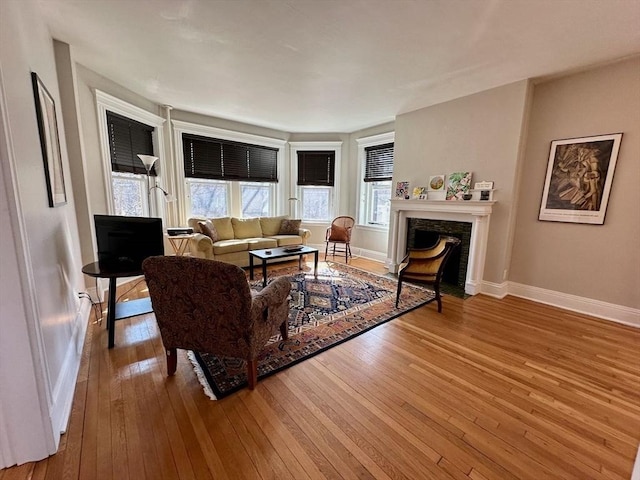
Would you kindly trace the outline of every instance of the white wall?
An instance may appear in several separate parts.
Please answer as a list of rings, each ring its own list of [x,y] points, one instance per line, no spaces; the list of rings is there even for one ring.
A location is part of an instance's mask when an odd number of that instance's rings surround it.
[[[2,312],[0,340],[0,417],[3,433],[0,437],[1,467],[44,457],[56,451],[60,431],[64,429],[74,389],[79,357],[77,342],[81,345],[87,319],[77,295],[83,288],[73,193],[70,186],[69,167],[65,143],[52,41],[33,1],[4,0],[0,8],[0,65],[2,74],[3,132],[2,164],[3,178],[3,199],[2,218],[4,226],[2,237]],[[64,172],[67,189],[67,205],[49,209],[30,73],[37,73],[56,102]]]

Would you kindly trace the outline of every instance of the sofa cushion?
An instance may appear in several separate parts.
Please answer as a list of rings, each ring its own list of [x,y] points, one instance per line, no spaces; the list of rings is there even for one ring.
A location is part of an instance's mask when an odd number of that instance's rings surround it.
[[[277,242],[278,246],[299,245],[303,244],[303,240],[301,236],[297,235],[277,235],[270,237]]]
[[[274,248],[278,246],[277,240],[270,238],[250,238],[245,240],[248,245],[248,250],[254,250],[263,249]]]
[[[220,255],[237,252],[246,251],[248,250],[248,243],[244,240],[240,240],[232,239],[230,240],[222,240],[217,242],[213,245],[213,249],[214,255]]]
[[[285,216],[278,216],[274,217],[261,217],[260,220],[261,228],[262,232],[262,236],[271,236],[279,234],[280,228],[282,221],[288,217]]]
[[[219,240],[229,240],[234,239],[234,231],[232,226],[231,217],[222,217],[220,218],[212,218],[211,221],[217,232]]]
[[[234,238],[239,239],[254,238],[263,236],[262,232],[259,218],[253,218],[243,219],[232,217],[231,221],[234,233]]]
[[[296,220],[290,219],[283,219],[281,223],[280,229],[278,233],[280,235],[298,235],[299,229],[301,224],[301,220],[297,219]]]
[[[210,238],[214,243],[219,240],[218,233],[210,219],[205,220],[197,222],[201,232],[202,233]]]

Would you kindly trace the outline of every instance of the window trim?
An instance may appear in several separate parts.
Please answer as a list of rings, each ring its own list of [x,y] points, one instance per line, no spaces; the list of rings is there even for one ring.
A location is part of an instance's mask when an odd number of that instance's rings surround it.
[[[228,130],[216,127],[206,126],[172,119],[174,152],[176,165],[176,195],[185,200],[181,202],[179,210],[180,222],[186,224],[189,213],[187,207],[185,182],[186,178],[184,174],[184,157],[182,139],[182,133],[252,144],[278,149],[277,168],[279,172],[285,172],[285,140],[269,137]],[[275,205],[275,216],[285,211],[287,204],[286,189],[279,180],[274,197]],[[229,215],[240,217],[242,211],[234,212],[233,207],[233,194],[229,208]],[[238,181],[228,181],[229,183]]]
[[[388,231],[389,225],[386,226],[374,225],[366,223],[366,204],[366,187],[364,179],[366,164],[366,153],[365,148],[381,145],[389,143],[394,143],[394,158],[395,156],[395,131],[384,133],[356,139],[358,150],[357,156],[358,160],[358,197],[356,217],[358,226],[377,231]]]
[[[328,222],[333,218],[337,217],[336,212],[340,205],[341,177],[341,165],[342,141],[301,141],[299,142],[289,142],[290,150],[289,154],[290,162],[290,185],[289,198],[299,199],[300,195],[300,188],[297,184],[298,172],[297,161],[298,155],[298,151],[335,151],[334,180],[333,192],[330,204],[331,204]],[[287,213],[293,218],[301,218],[301,209],[299,200],[289,202],[290,211]],[[304,223],[313,226],[326,226],[327,222],[306,222]]]
[[[107,110],[155,128],[152,135],[154,152],[159,159],[156,168],[159,173],[158,178],[162,178],[163,173],[167,171],[166,158],[164,150],[164,138],[163,134],[165,119],[110,95],[95,88],[94,92],[96,104],[99,136],[101,150],[103,170],[103,183],[105,190],[108,214],[114,214],[115,208],[113,198],[111,161],[108,126],[107,121]],[[164,202],[156,202],[156,214],[166,220],[166,210]],[[146,206],[149,212],[150,206]]]

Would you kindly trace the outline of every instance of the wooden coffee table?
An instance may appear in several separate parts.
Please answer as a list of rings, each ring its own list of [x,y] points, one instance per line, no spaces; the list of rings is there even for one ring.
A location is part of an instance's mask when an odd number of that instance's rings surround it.
[[[298,256],[300,270],[302,267],[301,263],[303,255],[314,253],[314,276],[317,277],[318,265],[318,251],[316,248],[301,245],[297,246],[276,247],[268,249],[250,250],[249,255],[250,280],[254,280],[254,258],[262,259],[263,286],[267,286],[267,260],[288,257],[294,256]]]

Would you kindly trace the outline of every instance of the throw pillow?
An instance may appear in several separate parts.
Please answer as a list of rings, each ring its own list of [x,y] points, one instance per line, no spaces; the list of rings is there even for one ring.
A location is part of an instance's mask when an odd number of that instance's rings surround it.
[[[200,231],[205,235],[209,237],[214,243],[218,241],[218,234],[215,228],[210,220],[203,221],[205,222],[199,221],[198,226],[200,227]]]
[[[218,240],[229,240],[234,239],[234,231],[232,226],[231,217],[219,217],[217,218],[212,218],[211,221],[217,232]]]
[[[283,219],[280,226],[279,235],[299,235],[299,230],[301,223],[301,219]]]
[[[328,241],[344,242],[349,241],[349,232],[346,228],[335,225],[332,225],[330,229],[330,235]]]
[[[273,236],[279,234],[281,223],[283,219],[288,218],[284,216],[266,217],[260,217],[260,223],[263,237],[267,237]]]
[[[247,218],[249,219],[232,218],[231,220],[234,233],[234,238],[238,239],[255,238],[259,238],[263,236],[262,232],[259,218]]]

